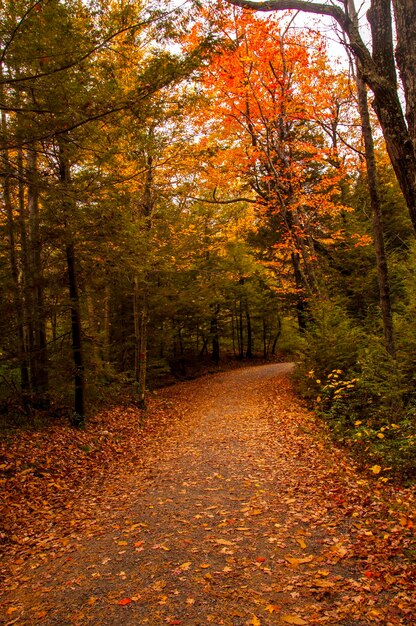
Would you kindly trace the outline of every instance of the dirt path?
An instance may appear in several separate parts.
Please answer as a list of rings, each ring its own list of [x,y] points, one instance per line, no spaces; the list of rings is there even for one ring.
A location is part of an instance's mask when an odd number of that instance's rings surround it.
[[[287,363],[233,371],[179,385],[162,391],[165,401],[180,405],[184,416],[179,426],[146,452],[142,466],[122,479],[119,491],[100,499],[93,533],[72,534],[64,556],[47,549],[39,558],[25,561],[15,569],[16,585],[3,599],[4,624],[85,625],[235,625],[324,624],[342,626],[415,624],[411,565],[412,515],[403,513],[394,490],[357,474],[343,453],[333,448],[319,422],[296,401],[285,376],[291,369]]]

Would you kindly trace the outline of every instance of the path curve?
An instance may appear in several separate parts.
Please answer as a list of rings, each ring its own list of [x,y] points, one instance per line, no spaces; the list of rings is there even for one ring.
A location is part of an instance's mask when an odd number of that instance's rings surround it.
[[[27,571],[5,601],[7,612],[4,624],[85,625],[115,626],[134,625],[184,625],[255,626],[285,624],[328,624],[332,626],[355,626],[378,623],[390,626],[412,623],[405,600],[395,601],[399,588],[390,571],[375,578],[368,574],[371,551],[362,546],[380,539],[369,524],[360,523],[368,493],[343,453],[333,448],[316,419],[294,397],[287,378],[292,364],[273,364],[222,373],[160,391],[162,399],[182,407],[183,418],[180,429],[167,434],[160,447],[148,451],[145,475],[142,469],[131,475],[128,485],[100,513],[106,520],[102,533],[75,537],[72,552],[62,558],[47,557],[45,563]]]

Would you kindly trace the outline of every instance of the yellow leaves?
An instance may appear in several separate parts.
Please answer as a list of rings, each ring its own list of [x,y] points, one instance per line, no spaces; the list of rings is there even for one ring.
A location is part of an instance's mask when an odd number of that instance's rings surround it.
[[[167,583],[163,580],[162,579],[157,581],[152,585],[152,588],[156,591],[161,591],[165,588]]]
[[[285,556],[285,560],[291,565],[297,567],[298,565],[308,563],[312,561],[314,557],[313,555],[310,555],[306,557],[301,557],[299,558],[295,557]]]
[[[296,541],[302,549],[306,549],[307,547],[307,545],[303,539],[299,538],[297,538]]]
[[[341,543],[337,543],[330,548],[332,552],[333,552],[338,556],[341,558],[343,558],[347,553],[348,552],[346,548]]]
[[[180,570],[185,571],[189,570],[189,569],[192,564],[192,562],[183,562],[179,567]]]
[[[303,626],[308,624],[308,622],[302,619],[302,618],[295,614],[288,614],[280,617],[281,620],[286,623],[294,625]]]
[[[215,539],[214,542],[215,543],[219,545],[227,546],[231,546],[235,545],[231,541],[223,539]]]
[[[373,473],[377,475],[378,474],[382,471],[382,469],[380,465],[375,465],[369,468]]]
[[[261,622],[259,618],[255,616],[253,616],[251,620],[247,623],[251,626],[261,626]]]

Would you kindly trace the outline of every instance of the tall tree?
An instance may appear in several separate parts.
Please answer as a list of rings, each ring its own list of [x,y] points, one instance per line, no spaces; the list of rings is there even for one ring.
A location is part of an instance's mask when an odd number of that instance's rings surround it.
[[[324,216],[339,214],[339,168],[334,168],[331,162],[331,149],[315,119],[320,116],[331,124],[328,105],[333,77],[325,60],[324,44],[320,37],[296,34],[274,18],[268,23],[251,15],[236,16],[224,11],[223,15],[223,27],[235,43],[207,68],[205,79],[206,90],[212,100],[209,112],[211,123],[214,117],[218,117],[220,126],[211,136],[218,146],[218,157],[213,156],[213,163],[218,167],[218,161],[229,177],[229,169],[235,169],[238,177],[257,197],[259,218],[270,233],[269,258],[286,255],[287,262],[292,264],[300,329],[305,329],[308,299],[318,294],[320,289],[316,260],[314,237],[322,236]],[[218,179],[217,170],[213,177]]]

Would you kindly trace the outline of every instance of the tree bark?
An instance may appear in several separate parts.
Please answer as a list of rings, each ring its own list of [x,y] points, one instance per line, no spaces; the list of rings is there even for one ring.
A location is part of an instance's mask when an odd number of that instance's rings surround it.
[[[82,337],[82,332],[79,297],[76,267],[75,245],[71,242],[66,245],[66,252],[69,292],[71,304],[71,322],[72,344],[74,367],[74,414],[72,422],[77,427],[82,426],[85,418],[85,378]]]
[[[414,150],[416,153],[416,26],[416,4],[414,0],[393,0],[393,5],[396,27],[396,47],[395,56],[401,80],[403,84],[406,95],[406,110],[405,114],[410,135],[412,137]]]
[[[247,341],[246,358],[251,359],[253,358],[253,348],[252,350],[253,342],[252,331],[251,318],[248,303],[246,298],[245,307],[246,316],[247,334]]]
[[[69,188],[71,181],[70,165],[66,151],[66,137],[60,139],[59,146],[59,163],[60,179],[63,197],[64,218],[67,242],[65,248],[67,267],[67,273],[70,303],[72,347],[72,351],[74,366],[74,411],[72,422],[75,427],[81,427],[85,419],[85,372],[82,335],[82,326],[76,264],[76,252],[72,234],[68,224],[71,217],[72,203],[69,194]]]
[[[218,315],[220,308],[219,304],[215,304],[212,308],[213,308],[213,313],[211,319],[211,326],[210,330],[212,345],[212,359],[217,365],[220,360],[220,347],[219,343],[218,320]]]
[[[42,244],[40,234],[39,198],[37,179],[37,157],[34,148],[29,148],[28,153],[28,202],[30,247],[31,265],[30,280],[31,286],[32,322],[33,336],[31,358],[31,372],[33,389],[41,398],[43,402],[47,401],[47,396],[49,384],[48,357],[44,294],[42,259]]]
[[[3,199],[7,222],[7,235],[9,242],[9,257],[13,289],[13,298],[16,318],[17,346],[17,356],[20,373],[20,382],[22,393],[28,392],[30,385],[27,355],[25,350],[24,333],[24,325],[23,306],[21,288],[19,277],[19,270],[16,246],[15,228],[10,180],[11,178],[11,170],[8,151],[6,149],[3,153]],[[5,113],[2,110],[1,117],[1,128],[3,137],[7,137],[7,122]]]
[[[296,307],[298,322],[298,327],[300,332],[305,332],[307,325],[307,307],[304,295],[304,282],[301,269],[300,256],[298,252],[292,252],[291,254],[292,264],[294,272],[295,284],[297,292]]]
[[[367,175],[367,182],[372,210],[374,239],[380,299],[386,350],[395,359],[395,350],[394,331],[391,305],[387,258],[385,250],[381,204],[379,192],[373,140],[366,89],[358,68],[356,79],[359,107],[365,151],[365,156]]]

